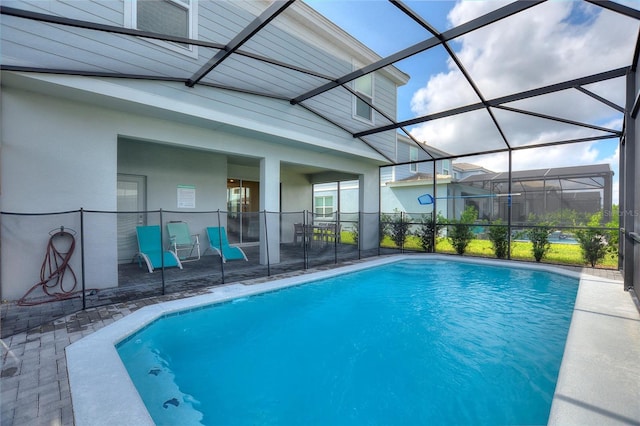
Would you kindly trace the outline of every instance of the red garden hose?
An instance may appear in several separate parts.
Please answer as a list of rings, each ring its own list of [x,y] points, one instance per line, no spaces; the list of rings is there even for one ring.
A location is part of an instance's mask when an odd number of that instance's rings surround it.
[[[77,285],[77,278],[75,273],[69,263],[75,247],[75,239],[73,234],[65,230],[62,226],[59,231],[52,233],[47,246],[47,251],[41,267],[40,276],[40,281],[31,288],[17,303],[20,306],[33,306],[45,303],[57,301],[79,297],[79,293],[74,291]],[[49,297],[46,299],[39,298],[31,301],[26,300],[29,295],[38,288],[40,288]],[[71,285],[67,285],[66,289],[64,280],[67,273],[71,276]],[[61,251],[64,247],[63,242],[67,242],[68,248],[66,252]]]

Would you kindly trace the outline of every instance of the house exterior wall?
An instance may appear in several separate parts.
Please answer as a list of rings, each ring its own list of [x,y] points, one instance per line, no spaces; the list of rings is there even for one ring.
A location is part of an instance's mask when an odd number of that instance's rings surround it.
[[[392,186],[386,185],[381,186],[381,195],[380,195],[382,207],[381,212],[386,213],[392,213],[396,210],[405,212],[411,214],[424,214],[433,212],[433,204],[421,205],[418,201],[418,197],[427,193],[433,195],[432,185],[423,184],[421,185]],[[448,204],[446,199],[448,185],[447,183],[438,183],[436,187],[436,209],[437,213],[447,218]]]
[[[417,202],[418,197],[426,193],[432,194],[432,178],[418,182],[416,178],[418,174],[429,175],[433,176],[434,170],[434,163],[432,157],[419,147],[410,138],[398,133],[396,148],[396,160],[400,163],[411,161],[410,154],[412,146],[417,149],[419,163],[415,164],[417,170],[411,171],[411,164],[404,164],[396,166],[380,167],[380,184],[381,212],[391,213],[395,210],[416,214],[429,213],[433,211],[433,205],[421,205]],[[446,217],[448,212],[447,193],[447,183],[437,182],[437,197],[443,198],[436,201],[438,213]],[[440,182],[443,176],[450,175],[450,160],[435,160],[435,170]],[[438,150],[437,155],[446,154]]]
[[[381,167],[380,170],[380,182],[381,184],[395,180],[395,171],[396,167],[392,166],[387,166],[389,167]]]
[[[2,131],[3,147],[0,170],[2,184],[1,207],[4,212],[33,213],[74,210],[82,207],[98,210],[115,210],[117,135],[109,129],[110,122],[118,119],[118,114],[90,107],[78,108],[68,103],[31,93],[2,87]],[[62,226],[69,230],[80,231],[80,221],[78,215],[63,215],[45,218],[27,217],[3,217],[1,231],[1,270],[2,298],[14,300],[22,296],[31,286],[40,281],[40,270],[51,231]],[[106,282],[117,282],[116,243],[114,231],[100,235],[88,235],[85,240],[86,272]],[[116,216],[98,215],[91,219],[93,229],[115,229]],[[76,255],[71,258],[71,266],[76,272],[81,270],[80,257]]]
[[[118,172],[148,175],[148,208],[176,209],[176,185],[193,184],[197,189],[197,210],[226,209],[226,154],[251,154],[257,158],[270,158],[280,162],[311,165],[344,172],[360,174],[377,185],[377,163],[331,152],[319,153],[279,143],[269,134],[257,139],[255,131],[248,136],[230,133],[147,115],[117,110],[28,91],[13,85],[4,84],[2,92],[2,156],[0,160],[1,206],[3,212],[38,213],[73,210],[81,208],[114,212],[117,208],[116,180]],[[46,220],[39,218],[37,227],[33,221],[2,217],[2,297],[13,300],[22,296],[30,286],[39,281],[39,271],[50,231],[62,225],[80,231],[78,216],[50,217]],[[86,225],[92,232],[85,237],[85,269],[88,288],[112,287],[117,284],[117,262],[116,217],[112,214],[91,214]],[[290,175],[283,184],[283,208],[298,209],[305,206],[298,199],[311,201],[311,185],[304,189],[305,176],[297,175],[293,180]],[[145,143],[120,144],[120,169],[118,169],[119,140],[141,140]],[[367,194],[368,206],[377,205],[378,192]],[[80,271],[80,256],[72,258],[73,270]],[[302,198],[298,195],[306,192],[309,196]]]
[[[424,161],[426,162],[416,163],[416,171],[411,171],[410,165],[406,164],[398,166],[387,167],[383,167],[385,174],[383,175],[382,182],[392,181],[398,181],[415,176],[416,173],[433,174],[433,161]],[[438,160],[436,163],[436,173],[439,175],[451,175],[449,167],[448,169],[449,160]],[[408,155],[408,149],[407,151],[407,157]]]
[[[2,15],[2,51],[7,63],[13,65],[35,65],[94,71],[118,71],[127,73],[166,76],[190,77],[215,54],[215,50],[200,46],[183,53],[164,47],[167,43],[64,27],[48,26]],[[239,92],[223,91],[201,86],[188,88],[181,82],[169,82],[117,79],[110,82],[109,92],[115,95],[119,85],[126,94],[127,88],[187,102],[186,114],[200,114],[210,119],[212,110],[216,110],[215,121],[251,128],[258,125],[294,129],[321,139],[315,143],[323,146],[335,138],[341,139],[342,149],[378,159],[380,155],[358,140],[347,138],[339,128],[299,107],[292,106],[286,101],[255,101],[255,97]],[[352,40],[341,30],[300,2],[294,5],[260,32],[260,38],[246,43],[242,49],[303,66],[337,77],[352,71],[355,63],[369,63],[377,57],[366,47]],[[295,77],[292,86],[291,74],[281,74],[272,66],[244,57],[227,59],[202,81],[261,91],[266,87],[284,97],[293,97],[306,90],[322,85],[326,80],[304,75]],[[256,1],[252,2],[196,2],[198,35],[201,40],[226,44],[231,36],[250,22],[269,2]],[[7,6],[117,26],[127,26],[126,10],[132,2],[107,2],[81,0],[74,2],[51,1],[41,2],[10,1]],[[356,132],[370,127],[353,117],[353,95],[344,89],[330,91],[316,98],[308,100],[307,104]],[[398,72],[385,69],[374,73],[374,103],[393,118],[396,112],[396,87],[407,77]],[[367,138],[368,142],[381,152],[393,153],[395,138],[393,131]],[[242,77],[248,66],[261,77],[252,82]],[[31,48],[45,43],[47,47],[47,53]],[[88,90],[97,89],[92,81]]]
[[[479,167],[478,169],[469,170],[465,170],[458,168],[456,168],[454,163],[454,176],[456,180],[462,180],[468,177],[477,175],[481,175],[487,173],[488,171],[484,169]]]
[[[356,132],[367,130],[373,125],[380,126],[390,122],[374,111],[372,123],[355,117],[353,102],[355,97],[345,90],[333,90],[304,102],[324,115],[336,121],[336,123]],[[373,104],[391,117],[395,117],[396,113],[395,108],[397,85],[388,79],[383,77],[382,73],[376,72],[374,80],[374,95]],[[395,142],[395,131],[389,131],[363,137],[365,141],[379,151],[389,159],[394,159],[396,155]],[[355,140],[360,144],[364,145],[361,141]]]
[[[217,225],[217,216],[197,214],[185,215],[185,213],[206,211],[227,210],[226,200],[227,156],[206,151],[188,149],[155,143],[134,141],[120,138],[117,152],[118,174],[145,176],[146,186],[146,210],[153,211],[161,209],[170,210],[163,215],[163,221],[182,220],[188,222],[191,234],[199,235],[199,239],[206,248],[207,238],[205,230],[207,226]],[[137,241],[133,232],[129,237],[119,236],[118,263],[130,262],[137,250]],[[193,187],[195,192],[195,209],[179,207],[178,192],[179,186]],[[158,223],[159,217],[155,214],[141,216],[138,220],[139,225]],[[223,225],[228,227],[222,216]]]
[[[282,202],[282,211],[287,212],[300,212],[312,209],[312,186],[311,186],[307,176],[303,174],[295,173],[284,170],[281,174],[282,182],[282,188],[281,192]]]
[[[356,213],[359,211],[358,198],[358,188],[353,186],[343,185],[340,190],[341,204],[341,213]],[[352,215],[349,215],[349,218],[352,219]]]
[[[121,139],[118,143],[118,173],[147,176],[146,198],[147,197],[147,210],[157,210],[161,208],[177,211],[189,211],[190,209],[179,208],[177,202],[177,186],[182,184],[196,187],[196,210],[201,211],[226,210],[226,185],[220,185],[227,179],[227,163],[226,156],[205,151],[191,150],[165,145]]]
[[[109,122],[117,120],[118,114],[89,106],[78,108],[67,102],[61,102],[57,99],[11,88],[3,85],[1,97],[2,103],[2,130],[3,148],[0,173],[2,173],[2,210],[35,213],[73,209],[82,207],[105,210],[116,210],[115,197],[103,198],[102,193],[115,191],[116,171],[117,135],[110,131]],[[90,180],[84,181],[77,178],[84,175],[92,176]],[[44,202],[41,194],[55,194]],[[104,159],[112,159],[106,165]]]
[[[317,197],[324,197],[329,196],[333,198],[332,208],[334,217],[336,212],[338,212],[338,198],[340,203],[340,213],[357,213],[360,211],[358,203],[359,203],[359,196],[358,198],[359,189],[356,182],[352,183],[352,181],[344,181],[340,182],[336,182],[324,185],[315,186],[313,193],[314,198]],[[338,193],[338,183],[340,188]]]
[[[379,210],[378,166],[387,162],[385,155],[395,152],[395,131],[373,136],[363,142],[325,119],[285,100],[325,83],[323,79],[302,74],[290,82],[282,69],[244,57],[233,57],[223,63],[202,82],[231,85],[252,91],[272,90],[284,100],[198,84],[190,89],[184,82],[2,71],[2,157],[0,161],[0,209],[4,212],[33,213],[86,209],[115,212],[117,208],[117,174],[122,173],[147,176],[147,209],[176,209],[176,185],[187,184],[196,187],[196,210],[226,209],[226,180],[230,172],[258,178],[261,186],[260,209],[275,210],[281,200],[283,210],[311,210],[311,178],[289,170],[285,164],[321,167],[332,173],[360,178],[359,206],[364,212]],[[1,14],[3,65],[190,78],[217,50],[200,46],[186,51],[159,41],[42,23]],[[352,71],[356,63],[370,63],[379,57],[300,1],[295,3],[244,46],[245,50],[309,68],[335,77]],[[50,230],[60,226],[79,229],[78,217],[55,217],[36,227],[30,221],[3,217],[1,237],[2,252],[0,270],[2,298],[16,299],[38,280],[39,267]],[[117,220],[114,214],[92,213],[88,219],[93,235],[85,237],[85,269],[88,287],[101,288],[117,285]],[[198,39],[225,44],[269,5],[268,1],[247,2],[195,2],[195,32]],[[69,2],[51,0],[46,2],[6,1],[3,6],[121,27],[130,27],[132,1],[112,2],[81,0]],[[304,102],[329,114],[337,123],[355,131],[368,127],[353,116],[353,94],[340,88]],[[390,66],[374,74],[374,103],[388,115],[395,116],[396,88],[409,78]],[[227,156],[250,156],[257,167],[229,166]],[[250,80],[243,77],[248,66],[262,78]],[[71,263],[78,272],[79,255]]]
[[[381,183],[385,183],[391,181],[398,181],[413,177],[418,173],[429,174],[433,174],[433,158],[417,145],[413,140],[402,134],[398,133],[397,136],[395,158],[396,162],[401,163],[405,163],[411,161],[411,157],[410,153],[413,147],[417,150],[417,160],[420,163],[415,163],[415,170],[411,170],[411,164],[404,164],[397,166],[381,167]],[[437,175],[451,175],[450,159],[444,160],[437,160],[435,166]],[[433,156],[444,155],[447,153],[438,151]],[[426,148],[432,150],[434,148]]]

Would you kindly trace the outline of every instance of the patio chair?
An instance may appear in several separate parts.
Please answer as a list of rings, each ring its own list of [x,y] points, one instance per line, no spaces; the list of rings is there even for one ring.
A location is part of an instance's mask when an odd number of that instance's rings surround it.
[[[209,242],[209,247],[219,255],[222,257],[222,261],[225,263],[229,260],[242,260],[249,261],[242,249],[238,247],[229,245],[225,227],[207,227],[206,229]]]
[[[161,230],[159,225],[152,225],[148,226],[137,226],[136,229],[138,245],[139,250],[134,259],[137,257],[140,266],[143,259],[150,273],[156,268],[162,268],[164,258],[164,267],[178,267],[182,270],[182,266],[180,261],[173,251],[162,249],[161,234]]]
[[[294,243],[295,245],[299,244],[299,239],[301,244],[302,243],[306,241],[306,234],[304,225],[301,223],[294,223]]]
[[[197,234],[190,234],[189,227],[186,222],[178,221],[173,221],[166,224],[170,242],[170,250],[173,251],[182,263],[199,260],[201,256],[200,250],[199,235]]]
[[[340,242],[340,236],[341,226],[336,223],[325,223],[324,236],[324,240],[327,242]]]

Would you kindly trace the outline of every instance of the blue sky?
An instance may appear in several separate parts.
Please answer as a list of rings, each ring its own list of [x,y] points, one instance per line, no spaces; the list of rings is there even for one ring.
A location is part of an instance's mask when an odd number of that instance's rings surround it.
[[[419,42],[431,35],[413,23],[398,9],[393,6],[386,0],[304,0],[310,5],[332,21],[369,47],[381,56],[386,56]],[[436,49],[430,56],[437,55],[438,60],[420,64],[414,62],[410,63],[404,62],[398,65],[401,70],[412,76],[408,84],[399,88],[398,120],[408,119],[416,116],[410,109],[410,104],[413,93],[425,84],[426,80],[420,77],[446,71],[446,60],[448,56],[443,49]],[[456,3],[452,1],[421,1],[411,3],[412,9],[422,15],[433,26],[439,31],[443,31],[450,27],[447,21],[447,15]],[[387,32],[380,31],[380,27],[389,28],[398,28],[398,31],[393,31],[393,37],[389,37]],[[354,15],[359,18],[353,20]]]
[[[588,75],[630,64],[638,29],[638,22],[583,2],[571,1],[556,1],[543,4],[504,22],[473,33],[450,44],[487,99]],[[310,5],[383,57],[430,37],[429,33],[417,25],[386,0],[304,0]],[[411,76],[409,83],[398,90],[398,121],[477,102],[478,98],[442,48],[436,48],[396,65]],[[490,148],[502,146],[494,126],[487,119],[488,114],[479,113],[449,120],[440,120],[411,128],[417,138],[452,154],[470,152],[480,143]],[[545,151],[544,156],[529,150],[514,152],[514,168],[527,169],[609,162],[616,175],[618,169],[617,140],[584,144],[567,145]],[[621,129],[621,115],[577,92],[547,101],[533,100],[517,106],[523,109],[546,111],[570,119],[598,124],[604,127]],[[500,7],[509,1],[409,1],[405,3],[441,32]],[[516,146],[538,141],[547,142],[591,136],[593,131],[541,120],[506,115],[502,110],[500,116],[509,139],[515,141]],[[613,84],[593,86],[589,89],[621,105],[624,101],[624,79]],[[482,158],[483,164],[497,171],[504,168],[503,162],[490,158]],[[637,9],[638,3],[626,2]]]

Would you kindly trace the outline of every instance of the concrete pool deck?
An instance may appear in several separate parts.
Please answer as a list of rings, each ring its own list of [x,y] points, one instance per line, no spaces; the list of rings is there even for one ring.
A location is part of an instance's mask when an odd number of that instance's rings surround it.
[[[640,316],[630,294],[623,291],[621,283],[583,275],[578,292],[549,420],[551,425],[606,425],[613,424],[640,425]]]
[[[561,268],[576,273],[585,272],[590,275],[583,275],[550,418],[551,424],[640,424],[640,410],[636,400],[640,394],[640,367],[637,362],[640,357],[640,316],[629,293],[623,291],[618,272],[583,268]],[[212,288],[207,292],[177,294],[87,310],[56,321],[49,327],[13,335],[3,341],[2,392],[2,424],[15,425],[30,424],[69,425],[74,424],[69,374],[73,377],[78,371],[68,373],[65,349],[85,336],[92,336],[74,347],[89,346],[89,342],[127,333],[128,321],[119,321],[116,327],[105,327],[144,307],[168,300],[197,295],[203,302],[214,293],[227,298],[256,291],[263,285],[273,288],[282,284],[272,283],[280,276]],[[110,414],[103,417],[92,408],[97,401],[105,401],[103,396],[86,396],[87,406],[76,393],[76,386],[85,387],[109,387],[116,375],[109,374],[98,380],[73,379],[75,416],[78,424],[130,424],[125,415],[136,413],[129,400],[117,405],[107,405]],[[80,369],[92,374],[96,367],[105,365],[96,352]],[[149,308],[139,314],[152,319],[160,310]],[[290,283],[296,280],[307,280],[309,275],[287,274]],[[190,305],[193,301],[180,300],[174,307]],[[452,260],[451,256],[440,257]],[[354,261],[350,264],[365,263]]]

